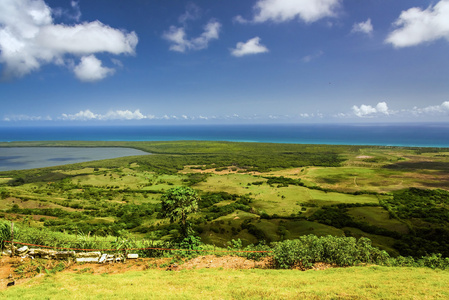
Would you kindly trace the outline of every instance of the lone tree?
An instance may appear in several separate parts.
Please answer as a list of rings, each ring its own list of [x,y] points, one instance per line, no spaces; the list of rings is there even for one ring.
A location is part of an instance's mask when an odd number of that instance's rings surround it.
[[[191,234],[191,230],[190,225],[187,221],[188,214],[197,211],[198,207],[198,202],[200,199],[196,192],[192,188],[188,187],[177,187],[169,190],[161,196],[162,206],[162,213],[164,217],[169,217],[171,223],[172,223],[180,219],[181,223],[181,234],[183,238],[187,237]]]

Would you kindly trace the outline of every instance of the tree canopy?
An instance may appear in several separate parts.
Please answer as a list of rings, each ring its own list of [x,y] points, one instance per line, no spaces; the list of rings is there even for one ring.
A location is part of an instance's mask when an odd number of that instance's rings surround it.
[[[198,208],[198,202],[200,198],[196,192],[196,191],[189,187],[176,187],[169,190],[161,196],[162,206],[162,213],[164,217],[168,217],[172,223],[180,219],[181,225],[181,233],[183,237],[187,237],[190,233],[190,227],[187,221],[188,214],[195,212]]]

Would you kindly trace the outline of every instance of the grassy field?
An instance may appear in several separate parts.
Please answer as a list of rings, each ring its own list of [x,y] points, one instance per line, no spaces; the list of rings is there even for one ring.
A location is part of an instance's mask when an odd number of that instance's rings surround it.
[[[213,269],[185,270],[177,272],[170,272],[159,270],[151,270],[118,274],[109,274],[93,275],[88,273],[59,273],[36,278],[21,286],[15,286],[0,292],[0,297],[7,299],[130,299],[445,299],[449,298],[449,271],[441,271],[419,268],[395,268],[371,266],[367,267],[335,268],[321,271],[273,270],[227,270]]]

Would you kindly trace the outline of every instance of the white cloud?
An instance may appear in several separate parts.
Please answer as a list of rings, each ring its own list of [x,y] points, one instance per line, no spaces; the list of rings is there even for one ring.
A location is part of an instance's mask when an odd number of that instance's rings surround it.
[[[6,122],[15,121],[50,121],[53,119],[49,116],[44,117],[40,116],[31,116],[23,114],[19,114],[21,115],[13,115],[5,116],[3,119],[3,121],[8,121]]]
[[[449,113],[449,101],[446,101],[439,105],[429,106],[423,108],[419,108],[415,107],[411,110],[412,113],[416,115],[419,114],[434,115],[438,115],[445,114]]]
[[[291,0],[259,0],[254,7],[256,13],[253,20],[255,22],[264,22],[268,21],[281,22],[289,21],[298,18],[307,23],[311,23],[323,18],[336,16],[337,10],[340,6],[340,0],[303,0],[299,1]]]
[[[81,17],[81,13],[78,1],[71,1],[71,5],[74,11],[73,15],[72,13],[72,18],[78,22],[80,22],[79,21]]]
[[[373,28],[370,17],[367,21],[354,24],[352,28],[351,33],[363,33],[369,35],[371,35],[373,31]]]
[[[35,39],[43,48],[50,49],[57,53],[69,53],[82,55],[87,54],[101,52],[109,52],[113,54],[119,54],[124,53],[133,54],[138,41],[137,35],[133,32],[129,34],[125,34],[121,31],[110,27],[98,21],[92,21],[94,22],[78,24],[73,26],[61,25],[53,25],[44,27],[40,29],[38,34]]]
[[[237,16],[233,18],[233,22],[239,23],[241,24],[245,24],[251,22],[247,20],[240,15],[237,15]]]
[[[102,62],[93,55],[88,55],[90,56],[85,56],[81,58],[81,62],[74,68],[74,72],[77,78],[82,81],[89,82],[97,81],[103,79],[108,76],[113,74],[116,70],[102,66]]]
[[[219,22],[214,20],[210,20],[204,28],[204,32],[199,36],[195,38],[188,39],[186,36],[185,27],[181,27],[171,26],[168,31],[164,32],[163,37],[165,39],[172,43],[169,48],[170,50],[183,53],[187,50],[199,50],[207,48],[210,41],[219,38],[219,34],[221,26]]]
[[[198,6],[193,3],[189,3],[186,8],[186,12],[179,17],[178,20],[180,23],[184,24],[188,21],[193,20],[195,20],[199,18],[201,14],[201,10]]]
[[[129,110],[123,110],[111,111],[109,112],[105,115],[100,115],[99,118],[101,120],[137,120],[146,119],[147,117],[142,114],[139,109],[138,109],[133,112]]]
[[[59,119],[66,120],[80,120],[84,121],[88,120],[97,119],[98,116],[99,115],[95,114],[89,110],[84,110],[86,111],[81,111],[75,114],[62,114],[61,118]]]
[[[141,113],[139,109],[138,109],[133,112],[129,110],[122,110],[110,111],[105,114],[98,114],[94,113],[88,109],[87,110],[81,111],[75,114],[62,114],[59,119],[62,120],[80,121],[97,120],[107,121],[110,120],[130,120],[153,119],[155,116],[146,116]]]
[[[246,43],[240,42],[238,42],[235,49],[231,49],[231,53],[233,56],[240,57],[246,55],[262,53],[269,52],[269,51],[265,46],[260,44],[260,39],[259,37],[255,37],[251,39],[249,39]]]
[[[394,24],[398,28],[391,32],[385,41],[397,48],[413,46],[443,38],[449,41],[449,0],[442,0],[433,6],[430,6],[424,10],[418,7],[414,7],[402,12]]]
[[[70,60],[66,55],[87,56],[96,53],[133,54],[138,41],[137,36],[135,32],[128,33],[122,30],[112,28],[98,21],[81,23],[75,25],[55,24],[52,15],[52,9],[42,0],[0,0],[0,63],[5,65],[4,76],[13,77],[21,77],[39,69],[43,64],[51,64],[66,65]],[[78,6],[77,2],[72,2],[72,6],[75,10]]]
[[[315,53],[310,55],[308,55],[302,58],[302,61],[306,63],[307,63],[322,56],[324,53],[324,52],[320,50]]]
[[[354,105],[352,108],[354,114],[359,117],[370,117],[381,114],[388,115],[390,114],[388,107],[386,102],[380,102],[375,106],[377,107],[373,107],[369,105],[365,105],[363,104],[359,107]]]

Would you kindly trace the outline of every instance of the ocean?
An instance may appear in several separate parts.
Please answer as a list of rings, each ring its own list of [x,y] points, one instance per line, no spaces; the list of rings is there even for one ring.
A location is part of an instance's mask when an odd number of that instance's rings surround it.
[[[73,141],[80,140],[89,141],[160,141],[195,140],[282,143],[315,144],[358,145],[402,146],[419,147],[449,147],[449,123],[420,124],[306,124],[284,125],[182,125],[158,126],[154,125],[148,126],[84,126],[12,127],[0,127],[0,142],[25,141],[47,141],[62,140]]]

